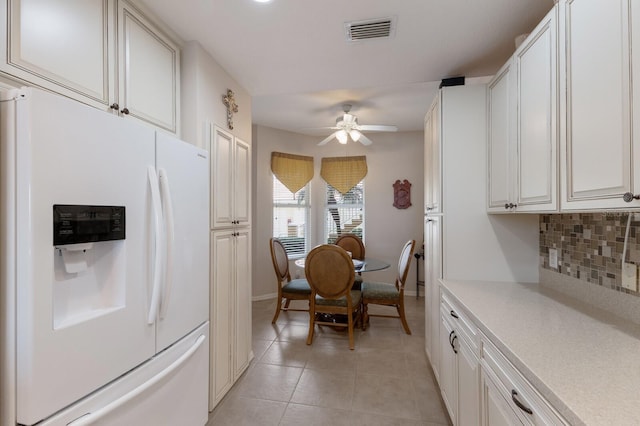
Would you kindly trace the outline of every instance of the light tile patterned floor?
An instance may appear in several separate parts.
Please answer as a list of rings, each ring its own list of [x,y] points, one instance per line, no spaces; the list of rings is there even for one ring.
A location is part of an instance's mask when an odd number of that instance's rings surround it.
[[[386,426],[451,425],[424,351],[424,297],[407,296],[405,300],[407,317],[413,335],[406,335],[398,319],[372,317],[367,331],[356,330],[355,351],[348,350],[348,332],[316,326],[313,345],[307,346],[308,312],[282,312],[276,324],[272,326],[271,321],[275,308],[275,300],[253,302],[253,349],[255,358],[245,373],[211,414],[207,426],[278,425]],[[370,312],[389,308],[370,306]],[[386,313],[395,313],[393,308]]]

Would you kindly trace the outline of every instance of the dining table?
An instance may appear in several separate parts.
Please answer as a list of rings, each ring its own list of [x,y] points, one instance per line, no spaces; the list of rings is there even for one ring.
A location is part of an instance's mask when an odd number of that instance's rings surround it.
[[[354,264],[354,268],[357,273],[370,272],[383,270],[389,268],[390,264],[382,260],[374,258],[369,257],[365,257],[365,260],[352,259]],[[301,268],[305,268],[305,258],[300,258],[295,260],[295,265]]]
[[[390,264],[382,260],[365,256],[365,260],[352,259],[354,264],[354,268],[357,273],[378,271],[386,269],[390,267]],[[323,321],[327,322],[342,323],[346,322],[346,316],[339,314],[317,314],[322,315]],[[304,269],[305,265],[305,258],[299,258],[294,261],[295,265]],[[338,331],[343,331],[346,329],[334,327]],[[353,284],[355,284],[360,285],[360,281]]]

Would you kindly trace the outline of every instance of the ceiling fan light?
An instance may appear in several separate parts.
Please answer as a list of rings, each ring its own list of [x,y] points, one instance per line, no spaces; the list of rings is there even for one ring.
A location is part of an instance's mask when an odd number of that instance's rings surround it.
[[[356,142],[360,139],[361,133],[357,130],[354,129],[349,132],[349,134],[351,138],[354,142]]]
[[[344,130],[340,130],[336,133],[336,137],[341,144],[346,144],[348,140],[348,136],[346,131]]]

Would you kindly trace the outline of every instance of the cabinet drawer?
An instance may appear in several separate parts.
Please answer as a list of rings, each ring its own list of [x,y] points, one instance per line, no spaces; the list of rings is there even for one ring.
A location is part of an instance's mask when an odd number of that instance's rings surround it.
[[[520,420],[526,425],[569,425],[518,371],[506,358],[486,337],[482,335],[481,342],[481,367],[484,375],[491,379],[499,392],[509,404]]]
[[[472,352],[478,357],[480,356],[479,343],[479,337],[478,330],[474,323],[470,320],[464,311],[446,294],[442,292],[441,299],[441,307],[442,315],[446,315],[453,327],[467,342]]]

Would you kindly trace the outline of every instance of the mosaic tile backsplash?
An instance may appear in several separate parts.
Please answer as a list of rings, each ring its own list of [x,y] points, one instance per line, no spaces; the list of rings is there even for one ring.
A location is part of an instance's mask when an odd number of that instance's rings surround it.
[[[628,217],[628,213],[615,213],[561,214],[540,215],[540,264],[543,268],[624,293],[640,297],[640,293],[622,287],[621,267],[624,239]],[[640,265],[640,213],[632,213],[627,248],[627,262]],[[558,269],[549,266],[549,248],[558,250]]]

